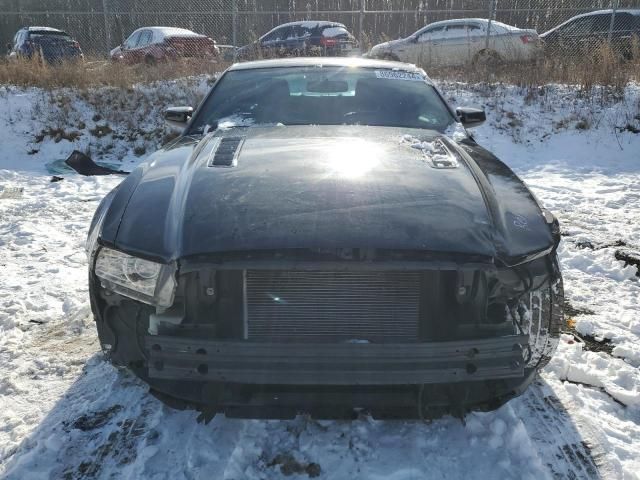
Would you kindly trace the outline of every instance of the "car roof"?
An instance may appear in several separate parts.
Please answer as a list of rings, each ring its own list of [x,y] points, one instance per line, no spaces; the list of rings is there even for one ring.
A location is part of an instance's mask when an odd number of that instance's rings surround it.
[[[321,20],[307,20],[303,21],[298,21],[286,23],[279,25],[272,30],[283,27],[292,26],[301,26],[306,28],[310,28],[328,26],[340,26],[344,27],[344,24],[337,22]]]
[[[593,15],[605,14],[609,14],[613,13],[613,9],[603,9],[574,16],[570,20],[583,17],[587,17]],[[614,11],[618,14],[625,13],[640,16],[640,9],[617,9]]]
[[[540,35],[544,36],[552,32],[562,26],[570,22],[579,18],[583,18],[596,15],[609,14],[613,14],[613,9],[604,9],[581,14],[572,17],[558,25]],[[615,11],[616,15],[621,14],[630,14],[636,16],[640,16],[640,9],[616,9]]]
[[[278,29],[285,27],[296,26],[301,26],[308,29],[311,29],[319,27],[342,27],[346,29],[346,26],[342,23],[323,20],[306,20],[304,21],[298,21],[285,23],[277,26],[273,28],[260,37],[261,39]]]
[[[353,57],[295,57],[293,58],[261,60],[247,62],[237,63],[231,66],[227,71],[280,68],[291,67],[350,67],[372,69],[376,69],[393,70],[412,73],[418,73],[424,75],[427,80],[432,83],[424,71],[415,65],[401,62]]]
[[[187,29],[173,27],[157,26],[150,26],[146,27],[142,27],[137,29],[133,33],[144,30],[149,30],[160,34],[166,37],[173,36],[197,36],[199,37],[204,35],[202,35]]]
[[[434,22],[425,26],[437,26],[444,25],[453,24],[461,22],[471,22],[488,23],[488,19],[478,18],[459,18],[455,19],[451,19]]]
[[[444,26],[452,24],[457,24],[463,22],[469,23],[473,23],[488,24],[489,20],[485,18],[458,18],[456,19],[451,19],[439,21],[428,24],[420,29],[419,31],[421,31],[431,27]],[[512,30],[520,30],[520,28],[510,25],[492,19],[492,25],[500,26]]]
[[[62,30],[56,29],[57,28],[45,27],[35,26],[31,26],[29,27],[25,27],[24,30],[26,30],[30,32],[45,32],[61,33],[65,34],[67,33]]]

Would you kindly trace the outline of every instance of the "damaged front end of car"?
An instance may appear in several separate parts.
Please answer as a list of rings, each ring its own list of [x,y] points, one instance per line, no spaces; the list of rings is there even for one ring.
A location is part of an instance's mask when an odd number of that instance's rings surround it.
[[[493,409],[523,391],[555,349],[562,326],[562,282],[554,250],[513,266],[499,266],[493,259],[474,256],[377,249],[301,249],[223,253],[186,258],[172,264],[161,264],[96,244],[92,257],[91,285],[92,303],[103,350],[114,364],[129,368],[151,385],[152,391],[170,404],[224,412],[229,416],[283,418],[303,411],[322,418],[348,417],[363,409],[380,418],[426,416],[471,409]]]

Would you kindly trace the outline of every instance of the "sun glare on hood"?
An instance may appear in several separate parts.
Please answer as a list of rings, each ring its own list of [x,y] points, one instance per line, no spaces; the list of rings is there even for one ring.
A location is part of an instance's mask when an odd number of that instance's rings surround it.
[[[326,161],[329,167],[330,175],[348,178],[359,178],[364,176],[372,170],[380,163],[381,157],[381,145],[355,138],[345,138],[343,142],[335,143],[331,148],[327,150],[327,156]]]

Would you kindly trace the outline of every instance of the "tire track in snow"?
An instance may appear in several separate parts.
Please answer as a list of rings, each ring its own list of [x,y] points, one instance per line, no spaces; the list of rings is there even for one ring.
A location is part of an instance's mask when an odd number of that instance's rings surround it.
[[[521,398],[514,401],[514,408],[523,422],[531,439],[538,450],[540,456],[549,468],[555,478],[566,478],[574,480],[588,480],[600,477],[597,465],[586,439],[581,436],[565,408],[552,393],[544,394],[548,388],[538,378]]]

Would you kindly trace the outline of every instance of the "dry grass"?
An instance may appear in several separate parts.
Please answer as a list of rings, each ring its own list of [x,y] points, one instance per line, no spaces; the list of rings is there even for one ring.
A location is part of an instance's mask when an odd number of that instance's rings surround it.
[[[553,55],[542,58],[536,62],[519,64],[509,64],[493,66],[471,65],[460,68],[425,68],[433,78],[459,81],[467,83],[502,83],[526,87],[538,87],[550,84],[562,84],[576,86],[580,91],[589,92],[596,86],[608,87],[612,92],[620,92],[631,82],[640,82],[640,48],[636,42],[633,47],[632,60],[622,58],[614,53],[608,45],[603,45],[586,55],[576,55],[572,57]]]
[[[459,81],[467,83],[502,83],[528,87],[537,87],[553,83],[573,85],[588,93],[596,85],[611,87],[611,91],[621,91],[629,82],[640,81],[640,46],[637,41],[633,48],[633,60],[622,60],[606,44],[587,55],[563,56],[548,56],[532,63],[500,65],[496,66],[472,65],[456,68],[439,68],[425,65],[425,70],[435,79]],[[96,59],[89,59],[82,63],[49,66],[37,61],[0,61],[0,85],[34,86],[49,90],[65,87],[83,89],[100,86],[128,88],[136,84],[146,84],[161,80],[170,80],[200,75],[210,75],[224,70],[228,65],[220,63],[194,62],[187,61],[174,63],[129,66]]]
[[[40,60],[0,61],[0,85],[7,85],[39,87],[48,90],[67,87],[71,88],[84,89],[92,87],[107,86],[121,88],[129,88],[136,84],[144,84],[162,80],[170,80],[199,75],[210,75],[224,70],[227,65],[219,63],[188,61],[168,63],[161,63],[153,66],[145,65],[136,65],[132,66],[96,59],[88,59],[84,62],[68,63],[53,66],[44,64]]]

